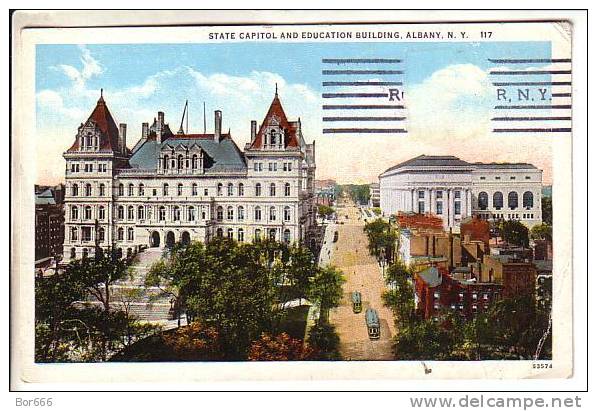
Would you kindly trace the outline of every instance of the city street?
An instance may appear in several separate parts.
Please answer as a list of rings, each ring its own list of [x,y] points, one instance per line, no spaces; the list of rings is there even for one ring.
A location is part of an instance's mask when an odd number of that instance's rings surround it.
[[[346,281],[343,287],[344,295],[340,306],[330,311],[330,322],[335,326],[341,341],[340,351],[345,360],[392,360],[391,338],[396,332],[391,311],[383,306],[381,296],[385,288],[380,269],[376,259],[369,254],[367,237],[363,230],[364,222],[359,218],[360,214],[358,207],[348,200],[342,199],[337,208],[338,221],[345,224],[336,224],[335,228],[338,232],[338,241],[332,244],[331,263],[341,269],[345,273]],[[365,320],[365,310],[370,307],[376,309],[380,318],[381,335],[379,340],[369,340]],[[353,291],[361,291],[363,305],[362,312],[357,314],[353,313],[351,295]]]

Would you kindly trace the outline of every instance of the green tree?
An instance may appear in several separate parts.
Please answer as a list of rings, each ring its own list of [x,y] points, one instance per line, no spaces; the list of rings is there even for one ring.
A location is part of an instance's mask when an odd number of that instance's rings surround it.
[[[331,216],[335,213],[335,209],[331,207],[326,205],[321,204],[319,205],[318,206],[318,214],[323,217],[325,218],[329,218]]]
[[[311,281],[318,269],[310,252],[298,246],[289,246],[273,241],[240,244],[231,239],[217,238],[206,244],[192,243],[185,247],[175,247],[167,261],[156,264],[150,271],[147,284],[159,286],[176,299],[179,312],[185,311],[191,322],[195,319],[215,328],[218,333],[226,358],[233,359],[245,358],[250,344],[264,332],[275,334],[286,313],[286,302],[310,296]]]
[[[453,359],[453,352],[457,342],[456,333],[456,329],[450,327],[446,327],[442,319],[436,321],[432,319],[418,321],[403,325],[396,336],[394,337],[393,346],[396,359],[403,360],[448,360]]]
[[[339,351],[340,339],[333,325],[321,322],[312,326],[309,331],[308,344],[315,349],[314,359],[321,360],[340,360],[342,359]]]
[[[535,240],[545,240],[552,241],[552,227],[546,223],[542,223],[532,227],[530,233],[531,238]]]
[[[552,198],[550,197],[543,197],[541,198],[542,210],[542,219],[544,223],[550,226],[553,225],[553,220],[552,215],[553,217],[552,204]]]
[[[312,281],[310,289],[310,300],[317,303],[320,309],[320,317],[319,321],[327,323],[329,315],[329,310],[338,306],[342,298],[342,286],[345,281],[342,271],[333,266],[329,265],[319,269]]]
[[[527,227],[519,221],[515,220],[507,220],[502,222],[500,231],[502,239],[508,243],[508,244],[523,247],[529,247],[529,231]]]
[[[371,222],[365,224],[364,230],[368,238],[368,247],[371,254],[379,258],[383,254],[389,262],[394,261],[394,249],[398,236],[395,230],[391,225],[391,224],[380,218],[379,218]]]
[[[386,272],[386,282],[388,289],[383,292],[382,297],[383,303],[392,310],[396,324],[399,329],[405,325],[414,321],[415,304],[414,299],[413,277],[411,271],[402,261],[398,260],[390,265]]]

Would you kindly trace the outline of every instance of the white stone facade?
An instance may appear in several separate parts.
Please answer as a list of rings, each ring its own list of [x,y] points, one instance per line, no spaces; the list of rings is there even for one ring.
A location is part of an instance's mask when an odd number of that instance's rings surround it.
[[[299,122],[291,122],[286,119],[277,95],[259,131],[254,121],[251,126],[251,141],[242,152],[229,135],[221,132],[222,112],[216,112],[214,134],[188,134],[180,130],[176,135],[171,132],[161,111],[151,127],[144,122],[141,139],[132,150],[126,149],[126,127],[116,128],[102,97],[88,121],[80,127],[76,142],[64,155],[67,162],[66,178],[64,259],[80,258],[85,255],[93,255],[96,247],[113,248],[125,255],[144,247],[163,247],[177,242],[206,241],[215,236],[227,236],[240,241],[252,241],[257,237],[289,242],[308,242],[310,231],[315,223],[314,192],[313,184],[315,175],[314,144],[305,144]]]
[[[541,222],[541,205],[542,171],[530,164],[516,163],[469,163],[452,156],[420,156],[388,169],[380,175],[380,203],[383,214],[387,216],[399,212],[430,213],[443,219],[445,228],[458,228],[464,218],[475,215],[488,220],[518,220],[530,227]]]

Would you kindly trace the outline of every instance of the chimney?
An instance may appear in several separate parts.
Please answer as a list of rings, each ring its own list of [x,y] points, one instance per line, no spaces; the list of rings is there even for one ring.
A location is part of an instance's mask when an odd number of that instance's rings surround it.
[[[142,137],[143,139],[147,139],[149,132],[149,125],[147,122],[143,122],[145,123],[142,123]]]
[[[157,120],[156,125],[156,139],[158,143],[162,143],[162,137],[164,122],[164,112],[159,111]]]
[[[220,110],[216,110],[215,113],[215,120],[214,137],[214,141],[219,142],[221,138],[222,126],[222,113]]]
[[[122,153],[126,153],[126,135],[127,125],[124,123],[120,123],[119,126],[119,138],[120,150]]]
[[[257,131],[257,122],[254,120],[252,120],[251,123],[251,142],[253,142],[255,140]]]

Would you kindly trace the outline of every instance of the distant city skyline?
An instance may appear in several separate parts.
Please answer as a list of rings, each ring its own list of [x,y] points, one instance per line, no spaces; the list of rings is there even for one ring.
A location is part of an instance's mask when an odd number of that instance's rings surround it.
[[[80,123],[85,122],[103,87],[105,99],[115,119],[128,125],[128,144],[131,148],[141,136],[141,122],[152,122],[158,111],[164,111],[172,128],[178,130],[185,101],[189,100],[189,132],[203,132],[203,101],[207,109],[207,132],[213,130],[213,110],[223,110],[223,128],[229,130],[241,149],[250,138],[250,121],[263,119],[277,84],[282,104],[290,117],[301,118],[306,141],[316,141],[317,179],[333,179],[340,183],[371,183],[387,168],[418,155],[454,155],[468,162],[529,162],[543,170],[544,184],[552,183],[552,136],[530,134],[522,135],[498,135],[490,133],[494,90],[488,77],[491,66],[487,59],[496,56],[549,56],[551,46],[545,42],[528,42],[522,47],[513,47],[513,43],[291,43],[260,43],[109,45],[39,45],[36,49],[36,119],[39,184],[56,184],[63,181],[64,165],[62,154],[71,144]],[[403,57],[407,134],[373,135],[322,135],[321,56],[380,57]]]

